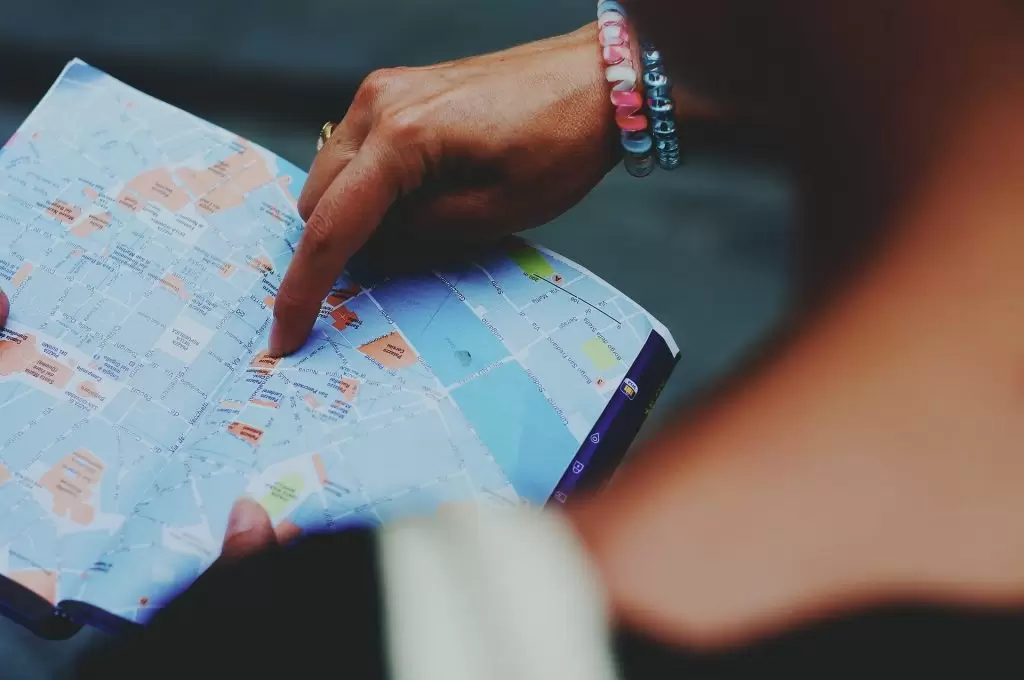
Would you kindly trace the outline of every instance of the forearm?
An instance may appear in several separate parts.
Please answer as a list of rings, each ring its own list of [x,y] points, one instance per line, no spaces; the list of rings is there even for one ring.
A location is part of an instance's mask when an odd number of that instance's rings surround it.
[[[915,199],[907,202],[891,226],[895,235],[885,255],[793,344],[740,387],[658,440],[598,499],[573,511],[583,534],[591,544],[622,617],[678,641],[718,644],[742,640],[830,611],[892,597],[1007,605],[1024,599],[1024,541],[1018,529],[1024,469],[1019,454],[1024,428],[1020,415],[1020,347],[1024,345],[1024,279],[1017,255],[1024,250],[1024,177],[1020,173],[1024,136],[1017,122],[1024,113],[1024,85],[978,104],[978,114],[967,119]]]

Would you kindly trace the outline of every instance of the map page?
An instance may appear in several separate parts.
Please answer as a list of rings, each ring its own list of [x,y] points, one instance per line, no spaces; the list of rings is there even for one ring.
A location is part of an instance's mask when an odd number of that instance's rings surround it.
[[[0,154],[0,285],[12,300],[12,317],[0,337],[0,574],[52,602],[81,601],[131,621],[144,621],[217,559],[232,502],[248,493],[289,529],[320,530],[432,512],[445,504],[544,504],[653,331],[672,339],[645,311],[590,272],[544,249],[518,239],[450,271],[370,281],[343,276],[325,302],[312,338],[297,355],[278,361],[264,353],[277,290],[304,227],[294,205],[306,174],[263,148],[143,94],[79,61],[74,61]]]

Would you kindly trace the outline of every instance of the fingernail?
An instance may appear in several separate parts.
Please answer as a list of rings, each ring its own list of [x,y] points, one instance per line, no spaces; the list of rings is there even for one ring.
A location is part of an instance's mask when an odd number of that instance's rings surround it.
[[[284,355],[283,340],[283,333],[280,328],[279,324],[275,321],[272,325],[269,342],[268,352],[272,358],[279,358]]]
[[[262,518],[262,508],[256,501],[248,497],[244,497],[236,501],[229,516],[226,533],[227,538],[233,536],[247,532],[257,528]]]

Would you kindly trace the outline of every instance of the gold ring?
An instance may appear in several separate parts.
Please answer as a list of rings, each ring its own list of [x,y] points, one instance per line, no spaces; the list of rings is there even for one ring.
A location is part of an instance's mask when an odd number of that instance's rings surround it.
[[[317,143],[317,151],[319,151],[323,148],[330,138],[336,125],[332,122],[328,121],[322,126]]]

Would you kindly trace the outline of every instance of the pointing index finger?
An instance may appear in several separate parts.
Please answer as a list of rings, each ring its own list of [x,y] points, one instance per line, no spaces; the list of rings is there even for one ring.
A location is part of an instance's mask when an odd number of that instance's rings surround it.
[[[326,190],[308,220],[294,257],[284,278],[274,306],[274,324],[271,332],[269,352],[273,356],[284,356],[298,350],[309,336],[324,301],[351,256],[362,246],[377,227],[399,194],[399,187],[396,175],[383,148],[368,142]]]

